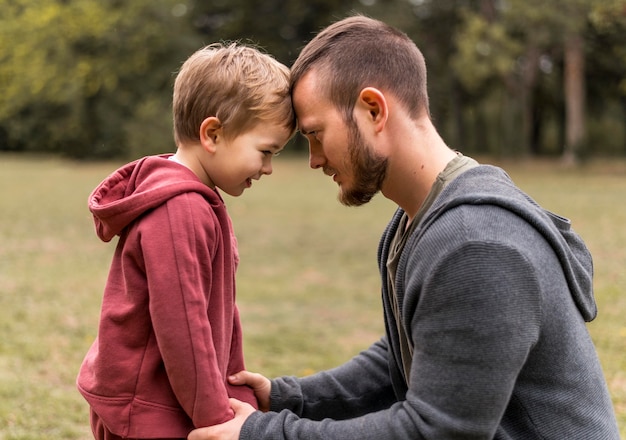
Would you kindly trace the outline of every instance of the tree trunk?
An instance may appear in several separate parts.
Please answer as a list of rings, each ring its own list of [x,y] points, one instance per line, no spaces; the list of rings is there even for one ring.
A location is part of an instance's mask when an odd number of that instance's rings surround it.
[[[565,111],[565,142],[563,154],[563,160],[569,164],[576,163],[580,155],[580,149],[586,136],[585,115],[585,70],[584,45],[582,37],[578,34],[572,34],[566,39],[564,49],[564,89]]]
[[[535,155],[538,151],[538,145],[535,145],[533,134],[535,130],[534,109],[534,96],[538,78],[540,50],[535,46],[531,44],[526,51],[522,71],[521,85],[520,92],[522,109],[523,131],[522,135],[523,141],[523,150],[525,154],[530,153]]]

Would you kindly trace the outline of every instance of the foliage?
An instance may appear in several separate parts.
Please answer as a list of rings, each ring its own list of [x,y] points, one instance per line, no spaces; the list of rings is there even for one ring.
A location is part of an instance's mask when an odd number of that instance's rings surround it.
[[[515,68],[515,61],[522,53],[523,46],[511,37],[502,23],[491,23],[479,14],[468,11],[463,16],[463,30],[457,34],[455,43],[457,51],[452,60],[451,65],[462,85],[471,93],[481,89],[485,84],[506,78],[512,74]],[[471,70],[466,67],[472,65]]]
[[[179,35],[173,40],[178,42],[173,45],[169,42],[182,28],[182,21],[175,19],[170,12],[177,2],[172,0],[122,2],[111,0],[96,2],[85,0],[60,1],[40,0],[5,1],[0,34],[0,81],[6,85],[0,97],[0,122],[9,148],[60,151],[76,156],[112,156],[123,151],[123,137],[120,129],[128,118],[133,116],[138,102],[146,99],[149,95],[169,90],[171,72],[175,65],[171,62],[184,56],[176,51],[184,40]],[[161,66],[155,73],[155,65]]]
[[[508,155],[559,153],[565,138],[564,41],[569,35],[581,35],[585,42],[588,121],[588,154],[626,154],[626,49],[626,0],[436,0],[300,0],[252,2],[245,0],[137,0],[129,3],[118,0],[0,0],[0,130],[0,150],[53,152],[83,158],[131,157],[173,149],[170,111],[172,79],[181,62],[196,49],[213,41],[236,40],[256,44],[290,66],[302,46],[326,25],[355,11],[384,20],[406,32],[424,52],[428,64],[432,114],[445,139],[455,148]],[[597,127],[611,127],[620,126],[613,137]],[[611,145],[602,142],[609,136]]]
[[[517,150],[527,153],[537,153],[548,150],[546,135],[550,118],[558,123],[559,142],[567,144],[566,132],[578,134],[577,143],[584,144],[585,120],[580,118],[581,112],[571,116],[579,119],[563,119],[564,108],[572,111],[571,105],[581,106],[583,112],[585,107],[584,84],[579,84],[583,95],[577,94],[568,86],[566,72],[574,68],[578,71],[576,76],[568,78],[583,79],[597,73],[606,81],[608,70],[598,71],[596,63],[566,67],[569,58],[564,56],[565,47],[582,34],[588,41],[593,30],[591,16],[599,14],[605,3],[597,0],[558,0],[546,3],[540,0],[509,0],[505,2],[483,1],[480,8],[466,9],[460,30],[456,35],[456,52],[451,58],[451,66],[464,89],[466,101],[478,101],[481,109],[488,109],[484,97],[485,89],[498,90],[506,94],[506,98],[501,100],[499,114],[504,115],[503,135],[510,154]],[[498,130],[498,119],[490,116],[490,126]],[[586,55],[589,60],[602,55],[587,50]],[[604,40],[608,47],[621,47],[617,40],[611,42]],[[601,88],[602,81],[598,80],[592,87]],[[614,61],[605,65],[613,67],[621,64]],[[606,97],[606,87],[598,96]],[[613,19],[611,23],[619,22],[619,14]],[[514,132],[512,139],[505,134]],[[622,139],[622,146],[626,146],[626,140]],[[599,139],[591,138],[590,143]]]
[[[617,85],[616,89],[610,88],[613,92],[621,95],[622,101],[626,100],[626,0],[607,0],[603,2],[598,2],[596,6],[591,12],[589,19],[591,27],[589,39],[589,53],[594,63],[599,65],[603,71],[611,73],[609,84]]]
[[[268,0],[261,2],[252,2],[248,0],[220,0],[211,2],[191,2],[193,22],[197,30],[210,41],[227,40],[240,40],[257,45],[267,50],[280,61],[290,66],[297,56],[301,47],[321,29],[333,21],[348,14],[351,9],[351,2],[341,2],[334,0],[298,0],[294,1]]]

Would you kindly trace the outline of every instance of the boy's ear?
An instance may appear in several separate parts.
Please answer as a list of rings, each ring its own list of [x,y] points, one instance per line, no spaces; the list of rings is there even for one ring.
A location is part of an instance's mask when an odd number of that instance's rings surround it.
[[[216,145],[218,141],[223,136],[221,121],[216,117],[212,116],[203,120],[200,127],[200,131],[199,135],[200,139],[200,142],[205,149],[210,152],[214,152]]]

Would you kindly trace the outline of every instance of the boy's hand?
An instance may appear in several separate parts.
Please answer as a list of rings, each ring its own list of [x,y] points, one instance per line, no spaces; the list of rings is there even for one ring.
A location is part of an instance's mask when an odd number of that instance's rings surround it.
[[[235,417],[231,420],[222,424],[209,427],[194,429],[196,430],[191,431],[187,438],[189,440],[238,440],[241,429],[245,421],[256,409],[247,403],[231,398],[229,400],[231,407],[235,413]]]
[[[228,381],[233,385],[246,385],[252,388],[259,405],[259,409],[264,412],[269,411],[270,403],[270,398],[271,384],[270,380],[260,374],[244,370],[228,377]]]

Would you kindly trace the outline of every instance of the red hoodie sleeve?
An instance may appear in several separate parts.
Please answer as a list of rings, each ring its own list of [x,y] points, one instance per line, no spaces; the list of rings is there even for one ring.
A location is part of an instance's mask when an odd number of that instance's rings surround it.
[[[196,427],[222,423],[234,417],[229,405],[225,381],[231,350],[231,344],[236,312],[234,301],[234,265],[230,249],[230,237],[226,236],[212,206],[198,193],[188,193],[176,197],[152,212],[144,219],[141,230],[141,244],[148,283],[150,313],[154,332],[171,387],[179,402]]]

